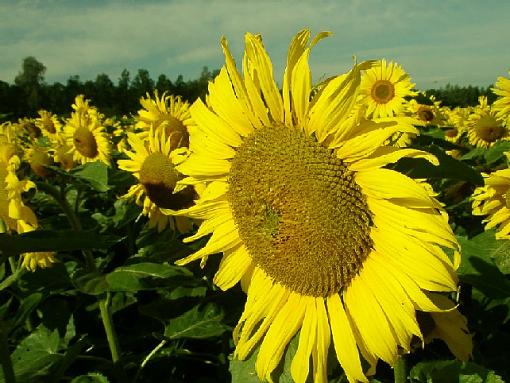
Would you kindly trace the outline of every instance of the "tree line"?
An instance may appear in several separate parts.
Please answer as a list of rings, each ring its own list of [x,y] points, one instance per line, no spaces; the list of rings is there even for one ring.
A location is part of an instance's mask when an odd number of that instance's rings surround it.
[[[44,79],[46,67],[34,57],[30,56],[24,59],[21,70],[15,78],[13,85],[0,80],[0,116],[5,120],[15,120],[21,117],[34,117],[41,108],[60,115],[69,114],[76,95],[83,94],[103,113],[108,116],[119,116],[133,113],[140,108],[140,98],[148,93],[152,95],[156,89],[160,95],[164,92],[180,96],[190,102],[205,95],[208,82],[218,74],[218,70],[211,71],[205,66],[197,79],[185,81],[182,75],[178,75],[175,80],[171,80],[164,74],[160,74],[156,80],[152,79],[147,69],[139,69],[134,76],[125,68],[115,84],[106,73],[98,74],[94,80],[82,81],[79,75],[70,76],[65,84],[58,82],[51,84],[46,83]]]
[[[71,76],[65,84],[58,82],[51,84],[46,83],[44,79],[46,67],[33,56],[23,59],[21,70],[15,78],[13,85],[0,80],[0,120],[15,120],[21,117],[34,117],[41,108],[60,115],[69,114],[71,105],[76,95],[83,94],[107,116],[118,116],[131,114],[140,108],[139,99],[148,93],[152,94],[156,90],[161,94],[166,91],[170,94],[179,95],[184,99],[191,102],[200,97],[204,97],[207,91],[207,83],[218,74],[218,70],[211,71],[205,66],[197,79],[184,81],[183,76],[179,74],[173,81],[164,74],[160,74],[156,80],[152,79],[147,69],[139,69],[134,76],[125,68],[115,84],[106,73],[98,74],[94,80],[82,81],[78,75]],[[449,84],[439,89],[430,89],[426,91],[427,95],[433,95],[445,105],[450,107],[476,105],[478,101],[478,97],[484,95],[488,97],[490,102],[494,100],[495,96],[488,87],[467,86],[463,87]],[[420,95],[417,101],[427,103],[428,99]]]

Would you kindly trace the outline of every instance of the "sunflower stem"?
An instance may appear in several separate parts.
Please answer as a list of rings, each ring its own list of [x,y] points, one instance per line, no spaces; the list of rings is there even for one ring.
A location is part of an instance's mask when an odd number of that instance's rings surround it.
[[[113,362],[116,363],[119,359],[119,349],[118,341],[115,329],[113,325],[111,309],[110,308],[110,293],[106,292],[106,298],[99,299],[99,305],[101,317],[105,331]]]
[[[78,217],[73,209],[67,200],[64,189],[62,186],[59,191],[56,187],[46,183],[38,182],[37,185],[38,190],[43,191],[54,198],[54,199],[59,205],[66,216],[69,223],[73,230],[78,231],[82,231],[82,226],[80,221]],[[90,271],[96,271],[95,261],[91,251],[87,250],[82,250],[85,260],[86,265],[86,269]]]
[[[407,370],[406,359],[404,355],[400,355],[398,358],[396,363],[394,367],[394,382],[397,383],[406,383],[407,381]]]
[[[8,260],[11,270],[11,272],[13,275],[17,273],[17,265],[15,259],[14,261],[14,257],[9,257]]]

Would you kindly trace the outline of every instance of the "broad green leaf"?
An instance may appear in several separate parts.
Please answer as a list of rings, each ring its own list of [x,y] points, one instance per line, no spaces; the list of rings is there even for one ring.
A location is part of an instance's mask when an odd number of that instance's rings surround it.
[[[8,252],[10,254],[18,254],[28,252],[59,251],[68,251],[90,249],[107,249],[121,241],[122,237],[111,235],[103,235],[90,231],[68,231],[37,230],[21,234],[0,234],[0,250]]]
[[[439,179],[454,179],[467,181],[475,185],[483,185],[483,178],[479,172],[467,164],[455,159],[448,155],[436,145],[432,145],[426,149],[436,156],[440,164],[436,166],[423,159],[417,158],[403,158],[396,163],[392,168],[412,178]]]
[[[494,232],[484,232],[471,239],[467,239],[462,237],[457,237],[461,246],[463,258],[458,273],[462,281],[469,283],[482,292],[487,296],[491,298],[503,298],[510,297],[510,282],[497,266],[493,258],[495,254],[500,254],[499,257],[502,257],[501,252],[502,247],[508,249],[506,241],[497,241],[494,236]],[[504,257],[508,256],[505,251]]]
[[[148,263],[139,263],[127,266],[119,267],[105,277],[111,291],[138,291],[144,289],[156,287],[148,282],[146,279],[165,279],[175,277],[191,276],[190,272],[184,268],[166,264]]]
[[[117,199],[113,204],[115,211],[115,215],[107,215],[100,212],[92,214],[92,218],[102,227],[101,232],[107,232],[112,228],[119,229],[133,223],[132,222],[140,215],[141,208],[135,204],[126,201],[121,199]]]
[[[492,164],[505,157],[504,153],[510,151],[510,142],[508,141],[500,141],[495,144],[491,148],[487,149],[484,155],[487,164]]]
[[[94,295],[99,295],[109,291],[109,286],[106,280],[106,275],[96,272],[79,276],[73,280],[75,286],[79,290],[87,294]]]
[[[434,383],[449,383],[453,382],[466,383],[504,383],[501,377],[486,368],[471,362],[462,362],[454,360],[450,361],[443,361],[421,362],[414,366],[410,372],[410,376],[413,382]]]
[[[73,170],[71,174],[77,179],[83,181],[99,192],[105,192],[109,190],[108,183],[108,169],[107,165],[99,161],[88,163]]]
[[[200,339],[218,336],[224,333],[229,328],[222,323],[223,313],[214,303],[209,303],[204,306],[196,306],[182,315],[171,320],[165,329],[164,335],[169,339],[191,338]]]
[[[161,264],[144,262],[116,268],[115,270],[107,274],[91,273],[75,278],[74,283],[78,289],[88,294],[94,295],[98,295],[108,291],[113,292],[134,292],[142,290],[150,290],[155,289],[159,286],[165,286],[169,284],[179,285],[192,276],[191,272],[184,268],[166,264]]]
[[[466,160],[470,160],[475,158],[484,156],[486,152],[486,149],[482,148],[474,148],[462,156],[461,156],[460,160],[462,161]]]
[[[38,376],[45,376],[61,361],[62,356],[59,352],[60,338],[57,330],[50,331],[45,327],[40,325],[18,345],[12,354],[11,358],[16,376],[18,382],[29,382],[34,380]]]

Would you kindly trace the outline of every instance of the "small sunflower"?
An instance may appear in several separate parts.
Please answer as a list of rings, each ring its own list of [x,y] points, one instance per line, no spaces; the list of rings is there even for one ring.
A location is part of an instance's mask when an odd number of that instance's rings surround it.
[[[412,90],[414,86],[409,76],[398,63],[391,62],[387,63],[385,59],[377,61],[373,67],[364,72],[361,81],[360,93],[363,101],[367,105],[366,114],[375,118],[380,118],[398,116],[403,114],[404,109],[405,97],[413,96],[417,94]]]
[[[57,135],[53,143],[54,150],[53,151],[53,160],[61,166],[64,170],[68,171],[74,167],[75,165],[73,153],[72,148],[68,145],[67,140],[65,136],[60,134],[61,135]]]
[[[51,156],[47,147],[44,147],[37,144],[32,144],[25,152],[25,156],[26,160],[29,164],[33,172],[38,176],[42,178],[46,178],[51,174],[51,170],[46,167],[54,164]]]
[[[68,119],[64,128],[64,133],[70,152],[73,156],[74,160],[82,164],[89,162],[101,161],[110,166],[110,154],[111,150],[108,136],[104,131],[104,127],[101,120],[101,116],[96,109],[89,107],[88,102],[83,100],[83,96],[79,95],[72,107],[76,110],[72,114],[70,119]]]
[[[205,182],[205,190],[194,206],[178,214],[204,220],[197,232],[187,242],[212,234],[204,247],[177,263],[182,265],[198,259],[203,265],[211,254],[224,253],[213,282],[225,291],[240,281],[247,294],[247,301],[234,334],[236,358],[245,359],[260,344],[255,369],[259,378],[270,381],[291,339],[299,333],[298,349],[292,358],[291,375],[296,382],[305,382],[311,373],[314,382],[326,382],[328,353],[331,343],[349,381],[367,381],[366,374],[374,373],[379,358],[393,366],[400,353],[409,352],[412,337],[424,339],[416,318],[416,311],[443,312],[429,297],[429,292],[451,292],[457,289],[455,269],[460,260],[456,250],[452,261],[445,253],[444,248],[459,249],[443,208],[422,185],[406,176],[383,167],[404,157],[421,157],[437,164],[437,159],[426,152],[383,145],[391,136],[400,132],[417,133],[417,129],[388,118],[383,122],[352,118],[353,108],[359,95],[362,71],[371,67],[370,62],[357,65],[348,73],[334,77],[317,92],[312,86],[308,60],[312,47],[329,33],[321,33],[310,42],[310,30],[302,30],[290,45],[281,94],[274,80],[271,60],[265,50],[260,36],[245,34],[244,76],[239,73],[226,42],[222,40],[226,63],[210,86],[206,104],[198,99],[190,109],[195,126],[190,133],[190,157],[176,168],[189,177],[180,182],[186,185]],[[471,343],[467,342],[465,354],[470,354]]]
[[[497,116],[502,119],[510,119],[510,79],[503,77],[498,77],[495,86],[492,90],[495,94],[499,96],[492,106]],[[510,70],[509,73],[510,76]]]
[[[156,91],[152,99],[148,94],[146,98],[141,98],[140,102],[143,107],[138,113],[136,126],[146,131],[152,126],[155,128],[162,128],[166,136],[171,138],[171,149],[173,150],[179,147],[189,147],[189,130],[191,123],[189,108],[189,103],[176,96],[163,94],[159,99]]]
[[[16,149],[14,145],[0,138],[0,217],[6,226],[8,232],[13,231],[20,233],[33,230],[38,226],[36,217],[33,211],[29,207],[24,204],[22,197],[23,193],[35,188],[35,184],[29,180],[20,180],[16,173],[21,163],[20,159],[16,154]]]
[[[503,120],[497,117],[496,113],[487,102],[486,97],[479,97],[479,104],[473,113],[469,117],[467,124],[467,136],[470,144],[476,147],[488,148],[494,145],[497,141],[510,139],[510,133]]]
[[[193,187],[189,186],[179,191],[175,191],[176,183],[183,177],[175,168],[175,162],[178,157],[177,151],[172,151],[171,137],[166,137],[164,130],[151,128],[145,142],[138,133],[128,133],[128,142],[133,151],[123,152],[131,159],[118,161],[119,168],[130,172],[138,179],[139,183],[131,186],[129,190],[122,198],[135,201],[138,205],[143,206],[143,214],[149,217],[149,226],[161,231],[168,225],[173,229],[177,228],[181,232],[188,232],[191,228],[191,221],[185,217],[173,217],[173,212],[191,205],[195,196]]]
[[[45,135],[51,138],[56,134],[60,132],[62,128],[62,125],[57,116],[49,112],[41,109],[38,113],[40,117],[35,120],[35,125],[41,130],[43,135]]]
[[[510,169],[505,169],[496,171],[488,175],[483,173],[485,186],[477,187],[472,196],[473,202],[472,207],[474,215],[482,215],[488,217],[483,221],[486,223],[485,228],[487,230],[497,227],[496,238],[501,239],[510,239]]]
[[[23,267],[32,272],[39,268],[46,268],[51,266],[57,262],[54,252],[31,252],[29,253],[25,253],[21,255],[23,260],[22,261],[22,267]]]
[[[466,122],[469,116],[469,110],[465,108],[458,108],[458,107],[452,110],[444,108],[443,111],[446,117],[446,126],[444,132],[446,140],[453,143],[459,143],[464,134],[466,130]]]

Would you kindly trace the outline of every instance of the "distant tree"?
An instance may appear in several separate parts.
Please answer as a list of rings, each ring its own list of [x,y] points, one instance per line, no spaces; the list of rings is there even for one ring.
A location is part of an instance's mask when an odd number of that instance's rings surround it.
[[[67,109],[65,110],[70,110],[70,107],[74,100],[77,95],[84,93],[84,87],[79,75],[73,75],[68,78],[66,86],[66,99]]]
[[[138,98],[139,97],[143,96],[147,93],[152,94],[154,90],[155,86],[154,81],[150,77],[149,72],[145,69],[139,69],[137,74],[133,80],[131,87],[132,90]]]
[[[156,83],[156,88],[158,91],[160,95],[164,93],[165,92],[172,94],[173,90],[173,85],[170,79],[164,74],[160,74]]]
[[[110,114],[113,112],[114,108],[113,108],[115,101],[115,87],[113,83],[107,74],[102,73],[102,74],[97,75],[94,85],[95,87],[95,99],[94,97],[95,104],[98,108],[103,109],[105,113]]]
[[[22,89],[29,114],[35,114],[40,105],[41,93],[41,88],[44,82],[44,74],[47,68],[33,56],[29,56],[24,58],[22,64],[22,69],[14,79],[14,83]]]
[[[130,73],[127,69],[123,69],[117,83],[115,101],[117,113],[122,115],[126,115],[134,111],[134,108],[136,108],[136,98],[132,94],[130,87],[131,87],[131,82]]]

